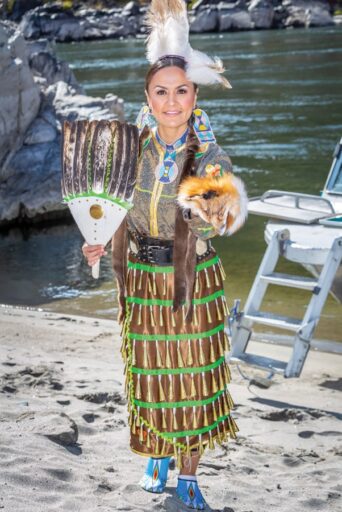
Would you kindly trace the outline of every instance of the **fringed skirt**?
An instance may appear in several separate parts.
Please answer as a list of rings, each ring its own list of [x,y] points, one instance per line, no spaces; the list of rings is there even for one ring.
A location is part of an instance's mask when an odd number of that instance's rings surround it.
[[[172,313],[173,295],[173,266],[159,266],[142,263],[131,252],[128,263],[126,320],[124,325],[122,352],[126,365],[126,388],[128,397],[129,419],[131,434],[130,448],[138,454],[153,457],[175,455],[179,466],[182,454],[189,456],[191,450],[196,449],[201,455],[207,446],[213,450],[215,441],[219,444],[230,436],[235,438],[238,428],[230,412],[234,405],[227,388],[230,378],[230,373],[225,361],[225,351],[229,350],[227,336],[224,331],[226,317],[228,313],[223,287],[224,272],[218,256],[213,250],[210,255],[197,264],[194,298],[194,310],[193,321],[187,324],[184,319],[186,311],[184,306],[176,313]]]

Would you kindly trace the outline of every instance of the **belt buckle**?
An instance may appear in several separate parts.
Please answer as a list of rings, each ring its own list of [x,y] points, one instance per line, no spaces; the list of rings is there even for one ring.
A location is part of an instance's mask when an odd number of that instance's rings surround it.
[[[156,258],[156,252],[154,251],[158,251],[159,247],[157,246],[152,245],[148,245],[147,248],[147,255],[148,259],[151,263],[155,264],[157,263]]]

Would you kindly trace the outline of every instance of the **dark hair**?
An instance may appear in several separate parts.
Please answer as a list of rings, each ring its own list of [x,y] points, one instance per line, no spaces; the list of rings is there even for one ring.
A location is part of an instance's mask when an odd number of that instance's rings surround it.
[[[145,90],[148,91],[148,88],[153,77],[158,71],[164,68],[174,66],[179,68],[185,71],[186,69],[186,62],[184,58],[180,56],[174,55],[167,55],[162,57],[151,66],[148,71],[145,78]],[[194,83],[195,92],[198,88],[198,85]]]

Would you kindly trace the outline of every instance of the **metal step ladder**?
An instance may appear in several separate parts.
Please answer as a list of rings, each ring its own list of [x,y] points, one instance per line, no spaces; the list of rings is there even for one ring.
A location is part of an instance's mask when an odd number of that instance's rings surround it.
[[[342,259],[342,237],[336,238],[328,254],[318,279],[291,275],[274,272],[279,258],[286,253],[286,247],[291,243],[289,230],[285,229],[274,233],[265,253],[247,300],[244,311],[239,314],[236,310],[231,321],[232,348],[228,358],[230,362],[246,364],[260,369],[267,370],[272,374],[279,373],[287,377],[299,377],[303,368],[313,334],[319,319],[333,280]],[[286,362],[245,352],[252,335],[252,325],[257,323],[295,332],[293,339],[293,350],[290,360]],[[259,310],[269,284],[303,289],[313,292],[303,319],[293,318]]]

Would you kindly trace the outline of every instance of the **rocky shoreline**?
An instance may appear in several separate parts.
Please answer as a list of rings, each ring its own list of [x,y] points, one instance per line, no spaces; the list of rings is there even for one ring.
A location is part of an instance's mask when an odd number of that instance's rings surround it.
[[[35,7],[26,11],[23,6],[12,9],[12,13],[7,15],[18,22],[25,38],[32,40],[43,37],[60,42],[114,38],[121,38],[142,36],[147,32],[144,22],[147,6],[135,1],[131,1],[124,5],[114,2],[107,2],[111,7],[102,7],[93,8],[83,2],[69,2],[71,8],[63,8],[60,2],[53,2]],[[200,0],[191,3],[192,8],[189,12],[190,28],[192,33],[222,32],[261,29],[281,29],[303,27],[312,27],[333,25],[340,22],[340,16],[334,17],[334,5],[338,6],[338,2],[330,2],[326,0],[228,0],[224,1],[212,0]],[[39,0],[26,2],[26,8],[31,5],[42,4]],[[24,3],[16,0],[15,5]]]
[[[61,129],[63,120],[88,119],[124,119],[124,107],[123,100],[109,93],[105,98],[95,98],[86,95],[76,79],[68,64],[57,59],[50,42],[45,39],[31,42],[26,41],[17,26],[8,22],[0,22],[0,154],[0,226],[10,225],[14,223],[39,221],[47,219],[52,220],[67,215],[68,211],[63,204],[60,190],[61,168]]]

